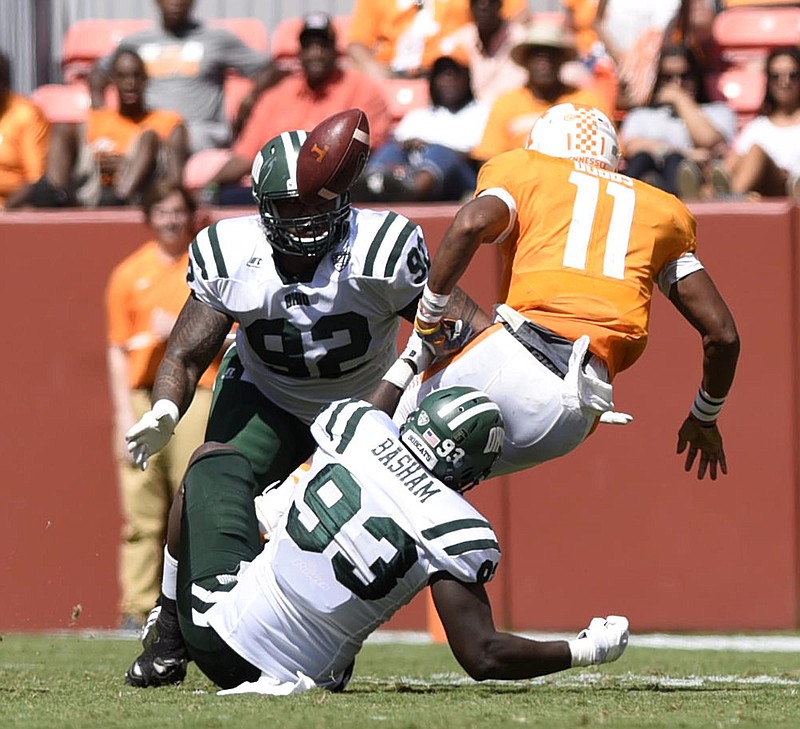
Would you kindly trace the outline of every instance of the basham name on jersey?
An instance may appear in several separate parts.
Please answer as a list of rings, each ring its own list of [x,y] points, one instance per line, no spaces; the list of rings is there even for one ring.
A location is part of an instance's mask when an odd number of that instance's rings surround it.
[[[441,488],[431,488],[440,485],[438,481],[431,479],[429,475],[414,457],[396,440],[392,438],[387,438],[370,452],[376,457],[377,461],[407,488],[414,495],[423,503],[432,496],[440,492]]]

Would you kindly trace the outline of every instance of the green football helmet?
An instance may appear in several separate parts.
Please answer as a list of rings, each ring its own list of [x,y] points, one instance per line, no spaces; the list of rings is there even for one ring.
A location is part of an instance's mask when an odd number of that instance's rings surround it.
[[[410,415],[400,429],[400,439],[423,465],[446,485],[459,492],[463,492],[485,478],[500,454],[504,438],[504,423],[499,407],[482,391],[467,386],[453,386],[434,391],[427,395]]]
[[[257,206],[270,243],[274,249],[288,255],[310,257],[318,257],[335,247],[349,235],[350,203],[349,193],[339,196],[335,202],[335,209],[291,218],[281,218],[275,205],[276,201],[299,199],[296,175],[298,153],[307,136],[305,130],[284,132],[266,143],[255,157],[251,170],[252,184],[252,194]]]

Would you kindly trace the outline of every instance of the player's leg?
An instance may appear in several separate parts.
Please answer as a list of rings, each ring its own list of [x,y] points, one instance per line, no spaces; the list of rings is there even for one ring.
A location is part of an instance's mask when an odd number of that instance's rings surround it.
[[[203,672],[221,686],[234,686],[246,680],[254,680],[260,673],[230,650],[213,630],[205,626],[203,614],[215,601],[207,596],[232,589],[241,562],[249,562],[261,549],[252,495],[255,488],[253,472],[246,458],[230,446],[207,442],[197,450],[190,461],[180,489],[170,510],[168,539],[162,593],[144,631],[143,650],[126,673],[126,683],[137,687],[156,686],[179,683],[185,676],[188,659],[194,658]],[[180,555],[179,561],[170,555]]]
[[[206,622],[205,614],[223,594],[231,591],[236,585],[241,564],[251,562],[262,550],[252,497],[255,477],[247,459],[228,445],[207,443],[196,454],[184,479],[180,534],[177,601],[180,628],[191,657],[206,676],[223,688],[231,688],[244,682],[257,680],[261,674],[260,670],[236,654]]]
[[[436,389],[453,385],[468,385],[482,390],[499,405],[505,421],[505,437],[502,454],[492,470],[493,475],[515,472],[566,454],[586,438],[595,419],[582,411],[576,393],[572,392],[564,378],[547,367],[500,325],[495,325],[483,332],[471,342],[442,369],[429,376],[427,372],[422,378],[416,378],[403,396],[394,418],[400,424],[427,394]],[[562,374],[568,369],[568,362],[563,359],[557,363]]]

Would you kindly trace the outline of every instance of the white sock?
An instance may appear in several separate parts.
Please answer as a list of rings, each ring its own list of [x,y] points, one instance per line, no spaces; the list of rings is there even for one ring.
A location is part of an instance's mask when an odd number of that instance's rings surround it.
[[[588,666],[595,664],[594,657],[595,652],[593,641],[586,637],[582,638],[578,638],[568,641],[568,643],[572,657],[571,664],[572,667]]]
[[[161,591],[164,596],[172,600],[176,600],[177,592],[177,576],[178,560],[173,557],[169,552],[166,545],[164,548],[164,562],[162,576],[162,582]]]

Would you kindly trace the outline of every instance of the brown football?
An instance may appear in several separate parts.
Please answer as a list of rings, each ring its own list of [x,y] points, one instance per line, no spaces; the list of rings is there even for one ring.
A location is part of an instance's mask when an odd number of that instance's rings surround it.
[[[369,154],[369,123],[366,115],[361,109],[353,108],[330,116],[313,128],[298,153],[297,172],[297,186],[301,201],[307,204],[316,205],[331,200],[347,191],[362,171]]]

